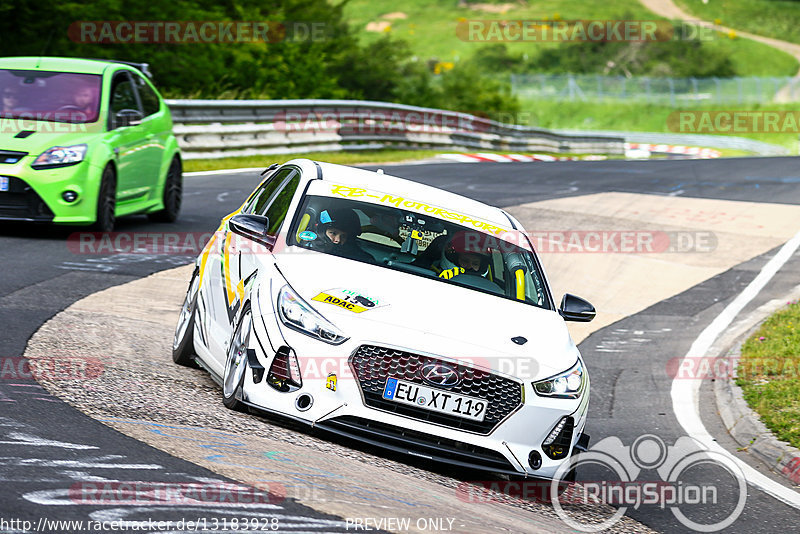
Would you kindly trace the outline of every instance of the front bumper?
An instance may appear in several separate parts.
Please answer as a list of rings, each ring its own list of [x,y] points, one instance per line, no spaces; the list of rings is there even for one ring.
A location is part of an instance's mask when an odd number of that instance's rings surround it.
[[[364,383],[352,367],[352,357],[362,345],[377,345],[364,340],[350,340],[339,346],[327,345],[295,331],[282,327],[272,309],[262,309],[254,298],[255,336],[250,340],[258,362],[268,373],[276,352],[282,346],[292,347],[300,362],[302,386],[289,392],[276,391],[265,378],[256,382],[252,371],[246,372],[242,401],[258,409],[283,415],[321,429],[414,457],[489,471],[541,478],[552,478],[558,469],[576,450],[585,449],[588,437],[583,435],[588,410],[589,380],[580,399],[554,399],[541,397],[535,394],[530,383],[517,380],[522,393],[519,402],[487,429],[459,428],[445,420],[433,420],[422,413],[398,412],[367,405],[364,395]],[[556,425],[565,417],[571,418],[570,433],[558,436],[567,455],[554,460],[545,453],[542,444]],[[299,410],[297,400],[304,395],[311,396],[311,405]],[[336,374],[336,390],[329,388],[329,374]],[[542,464],[536,468],[529,460],[534,452]]]
[[[30,156],[24,158],[16,164],[6,167],[0,165],[0,175],[8,177],[9,183],[9,191],[0,193],[0,219],[5,220],[48,222],[67,224],[86,224],[94,222],[96,215],[96,207],[101,171],[86,161],[69,166],[38,170],[30,168]],[[79,195],[74,202],[66,202],[61,195],[66,191],[74,191]]]

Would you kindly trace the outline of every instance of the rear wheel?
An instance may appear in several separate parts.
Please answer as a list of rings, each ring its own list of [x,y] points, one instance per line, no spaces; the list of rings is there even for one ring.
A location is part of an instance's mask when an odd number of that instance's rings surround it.
[[[194,322],[195,324],[197,297],[199,286],[199,272],[196,268],[191,279],[183,305],[180,314],[174,337],[172,357],[174,362],[177,364],[190,367],[198,367],[194,361],[195,350],[193,344]]]
[[[163,200],[164,208],[156,212],[148,214],[148,218],[152,221],[157,222],[176,222],[180,211],[182,200],[182,166],[180,160],[176,157],[171,162],[164,185]]]
[[[252,314],[248,303],[244,309],[229,346],[223,378],[223,403],[227,408],[238,411],[245,411],[246,406],[236,398],[241,395],[244,378],[247,367],[247,351],[252,325]]]
[[[100,232],[110,232],[114,229],[115,219],[116,197],[116,176],[113,166],[109,164],[104,168],[98,195],[96,214],[96,220],[93,226],[94,230]]]

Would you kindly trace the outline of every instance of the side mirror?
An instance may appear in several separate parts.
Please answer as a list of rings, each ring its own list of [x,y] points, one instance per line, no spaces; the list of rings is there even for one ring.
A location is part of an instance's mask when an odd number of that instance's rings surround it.
[[[230,230],[236,234],[264,245],[270,248],[275,244],[275,237],[268,235],[269,221],[266,216],[250,214],[238,214],[231,218],[228,222]]]
[[[565,321],[588,322],[592,321],[595,317],[596,313],[595,307],[587,301],[581,298],[571,294],[564,294],[559,310],[559,313]]]
[[[134,126],[142,123],[143,115],[140,111],[131,109],[124,109],[114,114],[114,119],[115,127],[121,127]]]

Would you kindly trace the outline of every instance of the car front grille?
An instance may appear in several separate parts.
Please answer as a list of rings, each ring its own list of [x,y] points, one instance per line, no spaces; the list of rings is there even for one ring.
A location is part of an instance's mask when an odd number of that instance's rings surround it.
[[[9,190],[0,192],[0,219],[39,221],[45,222],[50,221],[54,218],[54,214],[41,198],[29,185],[19,178],[8,176]]]
[[[372,345],[360,345],[350,358],[350,366],[359,384],[366,405],[378,409],[426,422],[479,434],[489,434],[508,416],[522,405],[522,383],[481,369],[444,361],[433,357]],[[429,410],[384,399],[382,395],[388,378],[395,378],[432,387],[424,382],[420,374],[421,367],[429,363],[445,363],[456,369],[461,380],[458,384],[449,388],[434,388],[445,391],[487,400],[487,411],[483,421],[477,421]]]

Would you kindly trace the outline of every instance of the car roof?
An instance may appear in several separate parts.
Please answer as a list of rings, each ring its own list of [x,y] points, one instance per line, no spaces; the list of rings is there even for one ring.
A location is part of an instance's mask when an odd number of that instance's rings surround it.
[[[11,69],[33,70],[76,73],[91,74],[102,74],[110,66],[116,66],[122,68],[126,68],[124,64],[116,63],[108,61],[89,59],[57,57],[4,57],[0,59],[0,68]]]
[[[457,209],[472,216],[476,216],[508,228],[512,223],[501,209],[480,202],[457,194],[409,180],[394,176],[348,166],[319,162],[322,173],[322,179],[345,185],[356,186],[378,190],[387,193],[401,194],[406,197],[418,201],[423,201],[449,209]]]

